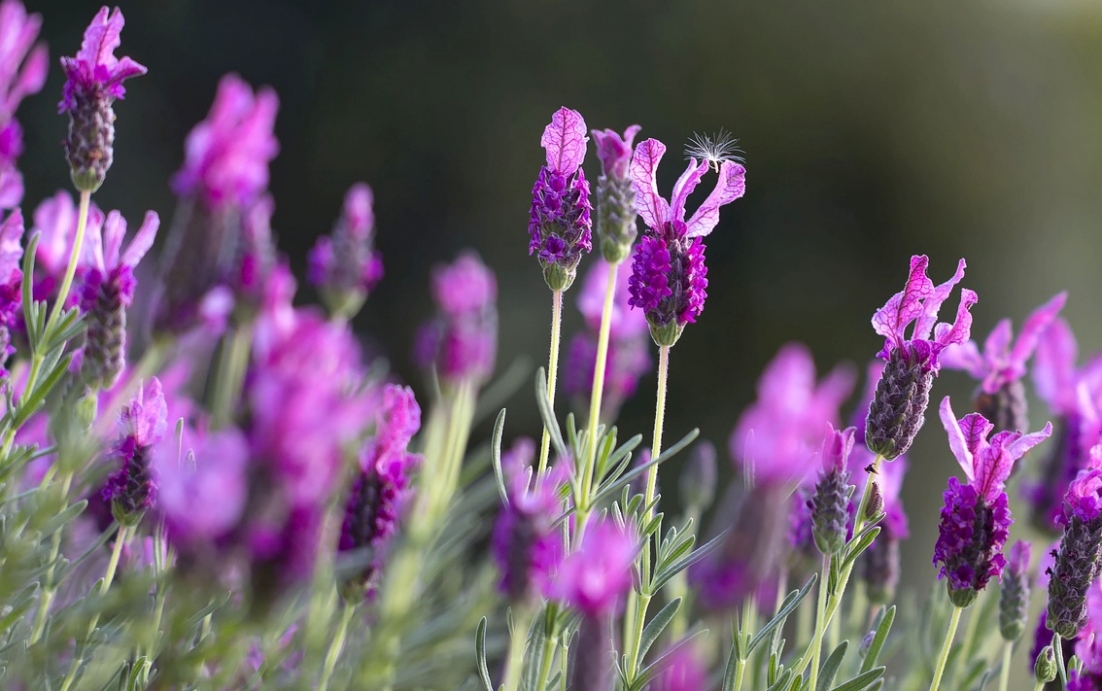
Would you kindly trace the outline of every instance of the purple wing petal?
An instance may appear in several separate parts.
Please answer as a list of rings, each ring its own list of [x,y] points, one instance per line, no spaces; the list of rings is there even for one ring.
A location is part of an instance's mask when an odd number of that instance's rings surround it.
[[[1024,323],[1019,336],[1010,353],[1010,365],[1020,369],[1024,375],[1025,364],[1037,348],[1040,338],[1056,319],[1066,302],[1067,292],[1061,292],[1030,314]]]
[[[109,27],[109,21],[108,16],[110,11],[107,6],[103,6],[97,13],[85,31],[80,50],[76,56],[76,60],[85,62],[90,69],[97,65],[102,54],[105,42],[109,43],[111,39],[108,35]],[[119,45],[119,30],[115,30],[113,38],[115,44],[107,49],[108,54]]]
[[[884,306],[874,314],[872,321],[876,333],[902,343],[904,329],[923,313],[923,302],[934,290],[932,282],[926,275],[929,258],[924,255],[912,256],[909,276],[903,291],[892,296]]]
[[[745,167],[729,161],[722,164],[719,173],[719,179],[714,190],[705,200],[687,223],[687,236],[691,237],[708,235],[719,222],[719,208],[743,196],[745,192]]]
[[[688,197],[695,189],[709,168],[708,161],[697,162],[696,158],[691,158],[686,169],[676,182],[671,192],[670,203],[671,210],[670,214],[672,220],[685,220],[685,205]]]
[[[984,357],[988,364],[993,368],[997,367],[1004,362],[1009,352],[1013,334],[1011,323],[1009,319],[1002,319],[984,342]]]
[[[970,481],[974,478],[973,463],[973,458],[968,444],[968,440],[960,426],[952,410],[949,397],[946,396],[940,405],[939,412],[940,418],[947,433],[950,449],[958,461]]]
[[[936,323],[940,307],[949,296],[954,286],[963,279],[966,266],[965,260],[961,259],[954,275],[949,280],[933,289],[928,293],[923,303],[922,308],[916,320],[913,338],[918,339],[929,339]]]
[[[1052,426],[1049,421],[1041,431],[1023,435],[1019,435],[1004,447],[1012,460],[1016,460],[1022,458],[1029,450],[1038,445],[1051,436],[1052,432]]]
[[[108,215],[104,224],[102,234],[102,266],[107,270],[113,269],[119,265],[119,259],[122,243],[126,234],[127,224],[119,211],[113,209]]]
[[[935,340],[942,345],[947,345],[964,342],[969,339],[972,321],[972,317],[969,310],[978,300],[978,296],[974,291],[962,288],[961,299],[955,319],[952,325],[946,324],[938,324]]]
[[[1074,401],[1075,371],[1075,364],[1077,357],[1077,343],[1074,335],[1066,321],[1058,316],[1047,330],[1040,336],[1032,371],[1034,382],[1038,396],[1054,409],[1062,411],[1068,400]]]
[[[135,236],[131,241],[122,257],[121,264],[133,268],[137,265],[153,245],[159,226],[159,217],[154,211],[147,211],[142,224]]]
[[[952,369],[965,371],[974,378],[983,379],[987,372],[985,360],[974,341],[969,340],[963,343],[948,345],[939,356],[940,365]]]
[[[669,204],[658,194],[656,174],[659,163],[666,150],[665,146],[657,139],[648,139],[637,145],[630,167],[630,173],[636,197],[636,207],[647,226],[656,231],[660,230],[670,216]]]
[[[550,123],[545,129],[541,138],[541,146],[546,149],[547,164],[550,169],[568,176],[573,174],[582,164],[586,152],[587,130],[583,117],[576,111],[563,107],[554,114]]]

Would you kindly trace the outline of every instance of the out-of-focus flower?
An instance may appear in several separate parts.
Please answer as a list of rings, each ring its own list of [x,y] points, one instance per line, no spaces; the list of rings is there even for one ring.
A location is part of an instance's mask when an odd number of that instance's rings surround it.
[[[36,43],[42,19],[38,13],[28,15],[23,5],[17,0],[4,0],[0,5],[0,64],[0,209],[13,209],[21,203],[23,195],[22,176],[16,167],[17,159],[23,152],[22,126],[15,118],[15,113],[22,99],[41,90],[48,74],[48,55],[44,43]]]
[[[124,80],[147,73],[146,68],[128,57],[116,58],[113,53],[121,43],[120,35],[125,21],[118,7],[111,11],[104,5],[86,29],[80,51],[73,57],[63,57],[60,62],[67,78],[58,111],[70,115],[69,133],[65,145],[74,184],[79,190],[93,192],[98,189],[113,161],[114,121],[113,102],[125,96]]]
[[[0,377],[6,377],[8,373],[4,366],[11,355],[15,352],[11,342],[11,330],[14,326],[21,309],[22,302],[22,276],[21,263],[23,252],[21,241],[24,234],[23,216],[18,208],[9,213],[0,226]]]
[[[618,263],[627,257],[637,236],[635,198],[632,181],[628,174],[633,152],[632,147],[635,136],[642,128],[638,125],[632,125],[625,130],[623,136],[610,129],[591,131],[597,150],[597,155],[601,163],[602,173],[597,182],[597,229],[602,255],[607,262]]]
[[[648,139],[638,145],[630,166],[638,211],[647,228],[634,253],[631,282],[631,305],[645,312],[654,341],[661,346],[671,346],[676,342],[686,324],[693,323],[703,310],[707,285],[703,240],[718,224],[721,207],[743,196],[745,189],[745,167],[727,160],[720,165],[716,187],[687,221],[685,206],[689,196],[709,169],[709,162],[691,159],[689,166],[675,185],[669,203],[659,195],[657,185],[657,167],[667,148],[658,140]]]
[[[357,183],[350,188],[345,197],[342,214],[329,237],[321,237],[310,253],[308,277],[311,283],[318,287],[331,313],[348,318],[355,315],[383,275],[382,257],[374,247],[375,222],[372,190],[366,183]]]
[[[1087,591],[1099,575],[1099,561],[1102,556],[1102,443],[1091,448],[1089,466],[1079,472],[1068,488],[1064,501],[1062,520],[1064,529],[1048,584],[1047,627],[1063,638],[1072,639],[1079,635],[1087,617]]]
[[[1030,583],[1029,570],[1031,555],[1031,546],[1029,542],[1019,540],[1011,547],[1009,560],[1001,582],[999,605],[999,622],[1001,636],[1007,641],[1017,641],[1025,631],[1030,595]]]
[[[167,426],[167,416],[168,408],[160,381],[153,377],[148,384],[140,388],[134,399],[123,409],[119,420],[123,433],[110,458],[119,463],[119,468],[109,476],[102,493],[103,499],[111,505],[113,515],[121,524],[132,526],[139,522],[147,509],[153,506],[156,500],[157,486],[151,459],[153,449],[164,437]]]
[[[546,595],[563,603],[590,617],[596,617],[614,612],[623,604],[622,599],[632,587],[632,567],[641,542],[633,526],[619,526],[612,518],[590,522],[579,547],[563,559],[555,577],[547,586]]]
[[[940,369],[939,357],[942,351],[951,344],[960,344],[969,338],[972,318],[968,310],[978,301],[975,292],[962,288],[961,299],[954,323],[937,323],[938,312],[954,287],[964,277],[965,261],[960,259],[956,273],[948,282],[935,287],[926,274],[929,259],[924,255],[912,256],[909,276],[904,290],[894,295],[872,318],[874,330],[886,339],[884,348],[876,355],[887,362],[870,407],[866,427],[865,442],[869,449],[889,461],[906,452],[923,422],[933,378]],[[910,338],[906,338],[906,329],[914,323]]]

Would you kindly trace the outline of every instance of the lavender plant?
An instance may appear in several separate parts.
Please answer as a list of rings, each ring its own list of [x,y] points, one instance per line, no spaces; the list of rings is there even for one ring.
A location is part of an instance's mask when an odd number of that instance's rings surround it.
[[[115,58],[125,18],[105,7],[96,14],[75,57],[61,58],[66,80],[60,109],[71,121],[64,149],[78,201],[63,190],[39,204],[25,233],[18,101],[41,90],[47,71],[45,47],[35,44],[41,21],[15,0],[0,3],[0,174],[0,351],[0,680],[16,690],[449,689],[500,691],[874,691],[878,689],[982,689],[1029,677],[1034,689],[1102,690],[1102,432],[1100,356],[1079,368],[1062,292],[1029,316],[1016,342],[1004,320],[980,348],[969,339],[976,293],[963,288],[954,321],[937,324],[938,311],[964,276],[965,263],[941,286],[927,278],[928,257],[912,256],[904,288],[871,316],[874,332],[885,339],[849,417],[842,412],[855,384],[854,368],[842,363],[819,380],[810,348],[792,342],[781,347],[758,381],[757,399],[737,421],[729,443],[736,481],[717,493],[716,450],[693,430],[664,446],[671,349],[702,314],[708,286],[704,239],[719,225],[721,209],[746,194],[746,171],[726,135],[692,140],[688,166],[666,199],[658,193],[658,167],[667,147],[654,138],[632,146],[640,128],[592,130],[597,150],[596,230],[602,257],[586,268],[578,303],[586,327],[569,348],[561,379],[579,416],[560,417],[556,403],[563,302],[593,244],[585,119],[568,107],[555,111],[540,140],[546,155],[530,200],[529,246],[553,295],[548,368],[533,373],[542,429],[514,430],[497,403],[510,377],[495,377],[498,337],[497,278],[472,250],[433,270],[430,290],[437,309],[416,336],[414,358],[426,376],[418,393],[361,348],[350,324],[383,279],[371,187],[351,183],[335,226],[310,252],[308,276],[325,307],[296,304],[296,281],[274,238],[267,166],[276,154],[276,93],[224,76],[208,116],[191,131],[172,189],[180,197],[162,247],[155,248],[160,216],[151,210],[128,243],[126,220],[92,202],[114,160],[115,110],[126,81],[147,71],[130,57]],[[966,481],[949,477],[932,559],[941,585],[921,604],[899,584],[901,544],[910,537],[901,495],[912,447],[942,365],[981,380],[969,413],[958,419],[945,396],[938,412]],[[1033,573],[1029,542],[1011,546],[1011,474],[1020,466],[1041,467],[1024,492],[1036,526],[1061,537]],[[617,428],[619,409],[653,367],[658,387],[649,450]],[[1058,423],[1027,433],[1024,382],[1035,350],[1032,378]],[[685,452],[680,505],[663,500],[660,480],[668,460]],[[714,187],[691,215],[688,197],[714,174]],[[472,439],[478,423],[497,412],[490,439]],[[1015,668],[1015,650],[1024,640],[1032,652]],[[1026,625],[1043,604],[1039,625],[1029,641]],[[1046,443],[1043,462],[1026,454]]]

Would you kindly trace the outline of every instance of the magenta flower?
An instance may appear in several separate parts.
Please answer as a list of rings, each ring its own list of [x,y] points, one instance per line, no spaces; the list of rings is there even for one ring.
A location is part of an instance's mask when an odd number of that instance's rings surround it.
[[[4,0],[0,5],[0,35],[4,39],[0,44],[0,209],[13,209],[21,203],[23,195],[22,176],[16,168],[16,161],[23,151],[22,129],[14,114],[23,98],[40,91],[44,85],[48,70],[48,55],[44,44],[35,42],[40,30],[42,18],[38,13],[29,15],[19,0]]]
[[[154,377],[148,384],[140,387],[134,399],[122,410],[119,421],[124,434],[113,451],[112,456],[119,466],[118,470],[110,475],[102,492],[102,499],[111,505],[113,514],[121,524],[132,526],[140,522],[144,512],[152,506],[156,500],[157,490],[151,456],[154,448],[163,438],[167,428],[167,414],[168,410],[160,380]]]
[[[941,420],[948,434],[950,448],[964,471],[969,484],[961,485],[955,477],[950,478],[941,517],[939,536],[934,552],[934,563],[943,565],[938,578],[948,578],[949,597],[958,607],[968,606],[991,577],[999,577],[1006,563],[1002,551],[1012,522],[1005,492],[1005,484],[1014,463],[1030,449],[1051,436],[1051,423],[1040,432],[1029,434],[1005,431],[991,435],[994,426],[981,415],[974,412],[957,421],[946,396],[940,407]]]
[[[345,508],[338,550],[345,551],[366,548],[373,549],[372,562],[360,575],[357,586],[371,592],[384,563],[386,547],[397,531],[399,518],[411,491],[411,475],[421,461],[420,455],[409,453],[406,447],[419,429],[421,412],[411,389],[390,384],[384,391],[382,407],[376,416],[375,436],[368,443],[360,459],[360,469],[353,482]]]
[[[1088,462],[1088,451],[1102,435],[1102,413],[1098,410],[1102,397],[1102,355],[1097,355],[1080,368],[1076,365],[1078,346],[1073,332],[1063,319],[1057,318],[1040,337],[1032,370],[1035,387],[1038,395],[1058,417],[1058,431],[1056,443],[1044,463],[1038,482],[1028,487],[1025,495],[1032,505],[1034,524],[1053,533],[1061,531],[1061,506],[1069,484]]]
[[[245,321],[250,321],[264,301],[280,260],[278,256],[271,226],[271,218],[274,211],[274,201],[270,195],[262,194],[244,213],[241,225],[240,245],[234,268],[229,278],[238,314]]]
[[[496,280],[492,271],[472,252],[462,254],[452,265],[441,265],[434,268],[432,279],[432,293],[439,310],[437,318],[424,325],[418,334],[414,358],[423,369],[435,368],[437,373],[443,380],[453,383],[466,378],[482,383],[492,374],[497,346]]]
[[[128,57],[117,59],[113,53],[121,44],[120,34],[125,22],[121,11],[117,8],[112,12],[104,5],[86,29],[80,50],[75,57],[61,57],[61,64],[66,76],[62,100],[59,104],[59,112],[70,114],[69,134],[65,144],[74,183],[82,191],[94,192],[102,183],[113,159],[114,123],[113,101],[125,96],[124,80],[147,73],[146,68]]]
[[[82,294],[82,308],[86,315],[87,323],[80,375],[89,386],[99,389],[110,389],[115,383],[125,367],[127,310],[132,303],[137,283],[133,270],[153,244],[159,225],[159,217],[152,211],[147,212],[142,226],[123,252],[122,245],[126,232],[126,222],[118,211],[111,211],[104,222],[98,211],[95,218],[90,217],[87,229],[90,263],[84,267]]]
[[[594,617],[615,612],[622,603],[622,599],[632,587],[632,567],[641,543],[633,526],[620,526],[612,518],[590,522],[578,550],[565,557],[545,595],[576,609],[586,616]]]
[[[320,237],[308,256],[308,276],[311,283],[318,287],[331,312],[346,317],[354,316],[383,275],[383,266],[380,254],[373,246],[375,224],[372,189],[365,183],[357,183],[348,190],[344,202],[343,212],[330,237]]]
[[[1048,583],[1047,627],[1065,639],[1076,638],[1086,621],[1088,587],[1097,580],[1099,572],[1099,561],[1102,556],[1102,443],[1091,448],[1088,466],[1079,472],[1069,486],[1065,498],[1062,519],[1063,533]]]
[[[617,284],[614,291],[613,302],[610,320],[610,340],[623,340],[640,337],[648,332],[647,321],[642,313],[631,308],[630,273],[620,270],[617,274]],[[610,269],[609,263],[603,259],[594,262],[586,275],[578,298],[577,305],[585,320],[587,327],[596,333],[600,329],[608,277]]]
[[[709,688],[708,670],[687,641],[670,654],[655,681],[655,691],[703,691]]]
[[[7,372],[4,366],[7,360],[15,351],[11,344],[11,330],[15,325],[21,311],[22,299],[21,281],[23,276],[21,266],[23,251],[21,241],[24,234],[23,218],[19,209],[12,210],[0,226],[0,376],[6,376]]]
[[[607,262],[618,263],[627,257],[637,236],[635,198],[632,181],[628,174],[633,153],[633,142],[636,135],[641,129],[639,125],[632,125],[626,129],[622,137],[613,130],[592,130],[591,133],[597,146],[597,155],[601,163],[602,173],[597,182],[597,229],[601,244],[601,252]]]
[[[530,239],[529,254],[536,254],[549,287],[554,291],[566,290],[572,283],[583,252],[591,251],[591,206],[589,200],[590,189],[581,167],[586,151],[586,127],[583,117],[576,111],[564,107],[556,111],[541,138],[541,145],[545,150],[547,163],[541,169],[533,190],[529,226]]]
[[[1026,364],[1038,345],[1043,334],[1054,321],[1066,300],[1066,293],[1060,293],[1032,313],[1025,322],[1017,340],[1013,342],[1013,336],[1010,320],[1001,320],[986,340],[982,355],[974,340],[947,347],[940,358],[945,367],[964,370],[982,383],[974,400],[976,409],[995,424],[996,430],[1023,430],[1027,427],[1025,390],[1020,381],[1027,371]]]
[[[217,209],[229,204],[247,208],[267,188],[269,177],[268,165],[278,152],[279,146],[273,132],[274,124],[279,105],[278,98],[272,89],[263,87],[254,94],[252,88],[236,74],[227,74],[220,80],[215,98],[207,117],[190,132],[185,143],[185,163],[172,180],[173,189],[178,195],[197,197],[210,209]]]
[[[536,594],[547,590],[562,558],[562,533],[555,528],[555,522],[563,511],[563,502],[559,493],[565,474],[558,470],[531,479],[535,445],[530,439],[523,438],[514,443],[512,450],[503,454],[502,465],[507,479],[508,501],[502,509],[494,526],[491,545],[493,558],[501,574],[499,590],[514,602],[530,601]]]
[[[912,256],[910,274],[904,290],[894,295],[871,319],[875,331],[886,339],[884,348],[876,355],[887,362],[866,421],[866,444],[870,450],[889,461],[906,452],[923,423],[933,377],[939,372],[939,354],[949,345],[963,342],[969,337],[971,322],[970,308],[977,300],[976,293],[963,288],[955,322],[936,324],[939,309],[956,285],[964,276],[965,260],[960,260],[956,273],[948,282],[936,287],[926,275],[928,259],[925,255]],[[913,322],[914,326],[909,339],[905,335],[906,330]]]
[[[716,187],[687,221],[685,205],[689,196],[709,169],[709,162],[691,159],[689,166],[674,186],[670,203],[660,196],[657,187],[657,167],[667,147],[655,139],[648,139],[637,146],[630,168],[636,196],[637,209],[648,229],[637,246],[633,260],[630,304],[643,310],[651,327],[652,336],[659,345],[674,345],[686,323],[693,323],[703,310],[707,285],[703,238],[718,225],[720,208],[742,196],[745,191],[745,168],[728,160],[720,166]]]

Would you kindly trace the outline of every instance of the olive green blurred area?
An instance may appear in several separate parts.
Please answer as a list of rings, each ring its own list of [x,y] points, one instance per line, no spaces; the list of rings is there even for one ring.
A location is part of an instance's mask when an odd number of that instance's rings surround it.
[[[809,343],[823,369],[844,358],[862,367],[881,345],[868,323],[873,311],[902,286],[910,254],[928,253],[935,282],[947,279],[961,255],[969,260],[965,285],[979,291],[974,330],[982,337],[1004,315],[1016,320],[1062,288],[1071,291],[1066,311],[1085,351],[1102,348],[1099,266],[1102,238],[1102,4],[1067,0],[861,2],[776,0],[596,2],[475,0],[299,2],[142,0],[121,3],[127,22],[121,51],[148,66],[150,75],[131,81],[118,111],[116,163],[96,201],[136,219],[148,207],[170,218],[174,202],[166,181],[181,162],[183,136],[206,112],[220,74],[235,70],[253,84],[271,84],[283,99],[276,133],[283,149],[271,168],[279,242],[301,277],[306,250],[335,220],[345,188],[360,179],[373,185],[386,278],[355,324],[410,382],[422,382],[407,358],[417,321],[430,312],[426,288],[430,267],[472,245],[499,274],[502,337],[499,369],[521,356],[534,366],[545,360],[551,300],[534,259],[528,257],[526,227],[531,185],[543,160],[538,137],[553,111],[564,104],[582,112],[591,127],[622,129],[633,122],[671,147],[660,176],[666,189],[683,169],[678,153],[691,133],[730,129],[740,140],[749,171],[746,197],[726,208],[720,225],[708,239],[709,298],[699,323],[689,327],[671,355],[667,440],[697,427],[723,451],[738,414],[753,398],[755,377],[784,341]],[[904,572],[930,578],[929,552],[946,475],[956,470],[934,415],[915,448],[905,499],[914,525]],[[27,140],[24,168],[30,205],[68,181],[60,146],[66,122],[55,114],[61,79],[56,67],[44,92],[20,109]],[[96,3],[54,2],[29,5],[43,14],[52,59],[75,50]],[[648,380],[622,415],[623,431],[650,433],[655,385]],[[534,434],[539,427],[528,383],[510,402],[509,434]],[[959,372],[940,377],[933,398],[953,394],[961,411],[972,384]],[[581,326],[568,293],[566,337]],[[1048,413],[1038,404],[1032,417],[1037,428]],[[586,164],[591,179],[598,171],[592,154]]]

